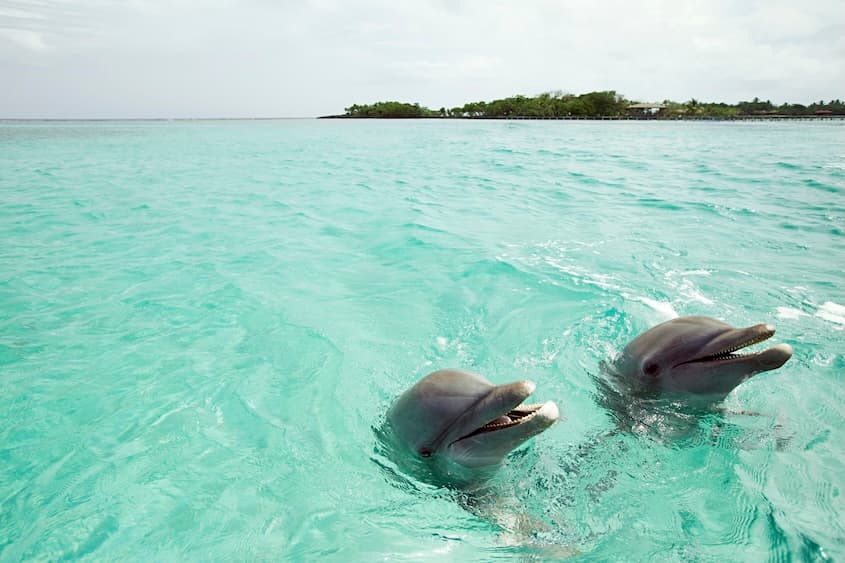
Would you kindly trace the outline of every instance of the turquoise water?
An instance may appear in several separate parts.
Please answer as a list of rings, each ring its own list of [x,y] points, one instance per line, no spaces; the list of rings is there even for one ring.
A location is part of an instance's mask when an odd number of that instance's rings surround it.
[[[845,413],[845,278],[845,123],[735,123],[364,121],[285,120],[212,122],[0,123],[0,560],[456,560],[536,555],[534,544],[572,548],[587,560],[841,560],[845,555]],[[425,373],[447,366],[468,368],[498,383],[526,377],[537,383],[536,399],[555,399],[565,419],[513,456],[496,480],[518,498],[515,509],[547,524],[530,546],[501,531],[494,520],[463,510],[453,493],[393,477],[391,460],[382,458],[374,432],[391,400]],[[796,352],[788,365],[744,383],[726,401],[726,414],[703,416],[684,438],[609,432],[615,423],[597,403],[599,365],[639,332],[674,315],[716,316],[738,326],[770,321]]]

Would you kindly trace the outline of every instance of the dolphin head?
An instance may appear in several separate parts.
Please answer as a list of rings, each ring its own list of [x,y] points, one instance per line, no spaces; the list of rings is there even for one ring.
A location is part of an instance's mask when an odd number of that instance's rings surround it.
[[[446,369],[430,373],[402,395],[388,411],[387,422],[397,439],[417,458],[453,461],[468,469],[497,465],[512,450],[533,436],[549,428],[559,417],[557,406],[551,401],[539,404],[522,404],[534,390],[536,385],[525,380],[502,385],[493,385],[481,376],[458,370]]]
[[[768,324],[760,324],[745,328],[736,328],[710,317],[692,316],[677,318],[660,324],[640,335],[628,344],[615,363],[616,372],[630,382],[663,392],[689,393],[723,398],[742,382],[755,374],[779,368],[792,356],[792,348],[787,344],[781,344],[759,352],[739,353],[740,350],[768,339],[775,334],[775,328]]]

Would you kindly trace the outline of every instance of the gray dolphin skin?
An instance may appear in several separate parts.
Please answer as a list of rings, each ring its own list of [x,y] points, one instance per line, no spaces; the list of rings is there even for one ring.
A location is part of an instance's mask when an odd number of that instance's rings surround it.
[[[400,396],[387,413],[387,424],[397,440],[410,456],[426,464],[455,465],[470,469],[496,466],[516,447],[552,426],[559,417],[558,407],[552,401],[536,404],[522,404],[535,390],[535,385],[528,381],[518,381],[502,385],[495,385],[478,375],[455,369],[445,369],[429,374]]]
[[[691,394],[719,399],[723,398],[744,381],[758,373],[777,369],[786,363],[792,355],[792,347],[785,343],[757,352],[739,352],[749,346],[765,341],[774,335],[776,329],[770,324],[759,324],[745,328],[737,328],[716,319],[700,316],[692,316],[673,319],[651,328],[630,342],[613,364],[614,371],[629,384],[638,388],[670,393]]]

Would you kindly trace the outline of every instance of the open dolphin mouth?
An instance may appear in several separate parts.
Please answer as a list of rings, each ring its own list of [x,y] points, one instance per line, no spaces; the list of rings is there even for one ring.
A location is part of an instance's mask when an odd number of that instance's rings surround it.
[[[482,434],[499,431],[517,426],[528,422],[538,415],[544,407],[548,407],[550,402],[545,403],[531,404],[526,405],[521,404],[469,433],[458,438],[457,441],[473,437]]]
[[[701,355],[689,360],[679,363],[675,367],[684,365],[708,362],[727,362],[733,360],[748,360],[758,358],[762,359],[787,356],[792,354],[789,345],[783,344],[763,350],[738,352],[749,347],[767,340],[775,334],[775,329],[772,325],[762,324],[745,329],[728,332],[713,339],[710,345],[703,349]]]
[[[544,431],[559,419],[558,406],[552,401],[530,405],[526,401],[536,388],[533,382],[522,380],[500,385],[492,385],[481,379],[480,391],[474,401],[464,407],[463,413],[447,426],[442,435],[422,449],[430,454],[435,450],[446,452],[452,460],[466,467],[478,467],[495,465],[502,461],[510,452],[532,437]]]

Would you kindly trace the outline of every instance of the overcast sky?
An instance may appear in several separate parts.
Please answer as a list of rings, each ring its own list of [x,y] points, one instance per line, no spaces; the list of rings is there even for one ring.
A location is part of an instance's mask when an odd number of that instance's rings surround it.
[[[340,113],[350,104],[390,100],[417,102],[435,109],[518,94],[531,95],[558,90],[573,93],[612,89],[635,101],[689,100],[736,102],[758,96],[776,103],[845,98],[845,2],[841,0],[740,0],[516,1],[286,0],[0,0],[0,118],[210,117],[296,117]]]

